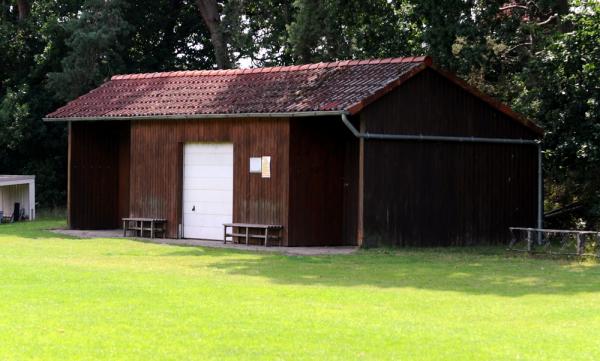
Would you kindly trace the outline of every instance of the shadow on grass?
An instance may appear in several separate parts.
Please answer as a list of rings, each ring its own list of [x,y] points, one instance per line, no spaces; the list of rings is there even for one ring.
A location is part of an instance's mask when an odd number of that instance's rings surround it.
[[[160,256],[197,258],[210,257],[197,263],[197,267],[210,267],[233,276],[262,277],[276,284],[336,287],[371,287],[383,289],[394,289],[409,288],[425,290],[448,291],[482,295],[499,295],[507,297],[517,297],[532,294],[574,295],[580,293],[600,292],[600,264],[581,264],[576,261],[561,259],[557,260],[531,258],[525,255],[509,255],[502,248],[490,247],[420,249],[387,249],[363,250],[351,255],[307,256],[287,256],[276,254],[250,252],[242,250],[204,248],[189,246],[172,246]],[[54,238],[76,238],[52,233],[46,229],[64,227],[65,223],[63,219],[44,219],[31,222],[0,225],[0,239],[4,236],[35,239]],[[196,267],[196,262],[190,262],[191,267]]]
[[[536,259],[525,256],[508,255],[502,248],[483,248],[477,249],[465,249],[375,250],[361,251],[352,255],[320,256],[291,256],[260,254],[253,253],[250,258],[241,253],[236,254],[230,250],[202,249],[189,248],[168,253],[163,256],[217,257],[218,262],[210,262],[209,266],[231,275],[263,277],[276,284],[339,287],[349,287],[364,286],[387,289],[398,288],[410,288],[426,290],[449,291],[482,295],[489,294],[510,297],[516,297],[532,294],[546,294],[569,295],[581,293],[600,292],[600,266],[596,264],[584,264],[566,260]]]

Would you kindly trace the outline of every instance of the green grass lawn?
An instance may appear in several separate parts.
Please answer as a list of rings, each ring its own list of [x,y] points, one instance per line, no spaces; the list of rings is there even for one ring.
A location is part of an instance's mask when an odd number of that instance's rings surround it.
[[[0,360],[437,360],[600,360],[600,268],[597,264],[510,256],[499,249],[370,250],[343,256],[300,257],[204,248],[166,246],[119,239],[69,239],[42,230],[63,225],[64,221],[48,220],[11,225],[0,225]]]

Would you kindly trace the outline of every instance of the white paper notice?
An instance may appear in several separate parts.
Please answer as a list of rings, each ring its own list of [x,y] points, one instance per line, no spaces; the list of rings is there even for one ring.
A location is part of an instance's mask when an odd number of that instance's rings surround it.
[[[271,176],[271,170],[270,165],[271,157],[269,156],[263,156],[262,159],[262,163],[261,170],[262,178],[270,178]]]

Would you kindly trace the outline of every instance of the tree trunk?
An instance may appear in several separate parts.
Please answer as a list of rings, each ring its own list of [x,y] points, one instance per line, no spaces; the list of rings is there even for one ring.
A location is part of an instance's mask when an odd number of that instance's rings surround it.
[[[30,5],[28,0],[17,0],[18,18],[19,22],[24,20],[29,16],[30,10]]]
[[[227,49],[227,47],[221,26],[220,15],[218,9],[218,5],[216,0],[196,0],[197,7],[211,35],[211,42],[214,49],[216,62],[219,69],[228,69],[232,66]]]

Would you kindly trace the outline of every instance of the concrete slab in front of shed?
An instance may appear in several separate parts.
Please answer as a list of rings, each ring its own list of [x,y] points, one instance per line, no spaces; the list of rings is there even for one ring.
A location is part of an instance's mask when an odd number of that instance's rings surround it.
[[[252,245],[236,244],[229,243],[225,244],[221,241],[217,241],[190,239],[175,239],[157,238],[153,239],[147,238],[137,238],[125,237],[129,239],[159,244],[163,244],[181,246],[197,246],[215,248],[235,249],[249,251],[280,253],[290,255],[314,256],[319,255],[339,255],[350,254],[356,251],[358,247],[349,246],[329,247],[268,247]],[[56,229],[51,232],[77,237],[86,238],[124,238],[120,229],[114,230],[76,230]]]

